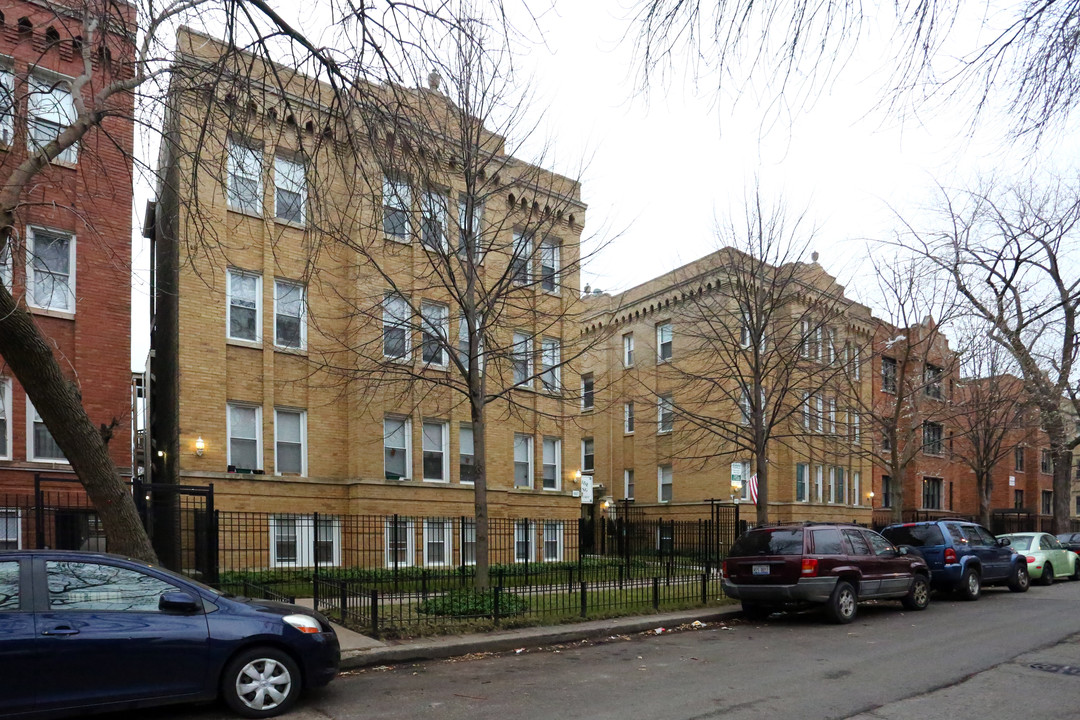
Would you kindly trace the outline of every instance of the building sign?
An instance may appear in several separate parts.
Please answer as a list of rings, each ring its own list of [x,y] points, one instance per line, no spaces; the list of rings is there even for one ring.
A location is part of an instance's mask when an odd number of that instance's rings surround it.
[[[590,475],[582,475],[580,479],[581,488],[580,495],[582,504],[591,504],[594,502],[593,493],[593,477]]]
[[[1016,477],[1010,474],[1009,479],[1009,486],[1011,487],[1015,487],[1016,483]]]

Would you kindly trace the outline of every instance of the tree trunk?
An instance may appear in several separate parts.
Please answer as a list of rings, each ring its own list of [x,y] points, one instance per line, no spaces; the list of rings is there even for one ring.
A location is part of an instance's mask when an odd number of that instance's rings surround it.
[[[65,377],[48,344],[26,310],[17,306],[11,293],[0,284],[0,352],[23,388],[84,487],[101,520],[109,551],[150,562],[156,562],[156,556],[140,519],[132,498],[110,457],[103,431],[95,426],[85,412],[77,386]]]
[[[992,479],[990,470],[985,470],[977,473],[976,478],[977,490],[979,502],[979,513],[980,523],[986,527],[990,527],[991,516]]]
[[[768,492],[769,488],[768,479],[768,466],[765,451],[764,443],[758,443],[759,447],[756,454],[755,463],[757,478],[757,486],[756,521],[759,526],[765,525],[769,522],[768,513]]]
[[[471,416],[474,444],[474,459],[476,466],[476,475],[474,483],[474,507],[476,534],[475,583],[476,590],[486,590],[490,587],[489,568],[489,531],[486,477],[486,438],[485,407],[478,392],[471,397]]]

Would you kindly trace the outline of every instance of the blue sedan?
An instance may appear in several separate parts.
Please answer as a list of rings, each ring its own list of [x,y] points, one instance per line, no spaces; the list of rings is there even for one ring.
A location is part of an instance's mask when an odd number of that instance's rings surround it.
[[[153,565],[106,554],[65,551],[0,551],[0,676],[4,690],[0,717],[44,717],[222,698],[231,709],[244,717],[265,718],[285,712],[295,703],[302,688],[322,687],[336,676],[340,653],[337,637],[325,617],[309,609],[227,595]]]

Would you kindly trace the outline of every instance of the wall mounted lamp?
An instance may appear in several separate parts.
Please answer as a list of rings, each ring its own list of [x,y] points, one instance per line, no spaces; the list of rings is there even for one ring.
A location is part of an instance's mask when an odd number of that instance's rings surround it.
[[[205,442],[200,435],[195,442],[195,451],[196,455],[200,457],[203,456],[205,449]]]

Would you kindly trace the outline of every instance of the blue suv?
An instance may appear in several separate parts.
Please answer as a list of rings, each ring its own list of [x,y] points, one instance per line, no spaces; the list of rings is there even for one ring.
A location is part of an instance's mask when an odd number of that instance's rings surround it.
[[[954,591],[967,601],[980,598],[982,586],[1007,585],[1012,592],[1025,592],[1030,584],[1026,558],[1012,549],[1007,538],[997,538],[984,527],[976,523],[957,519],[937,520],[891,525],[880,533],[897,546],[908,546],[922,555],[930,568],[932,587],[939,590]]]

